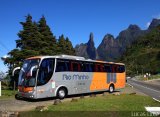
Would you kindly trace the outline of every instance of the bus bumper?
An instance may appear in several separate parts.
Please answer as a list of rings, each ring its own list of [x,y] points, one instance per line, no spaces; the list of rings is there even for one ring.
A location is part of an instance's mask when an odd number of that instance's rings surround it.
[[[30,93],[26,92],[28,93],[24,92],[18,92],[18,94],[17,92],[18,96],[26,98],[35,99],[36,99],[36,96],[34,92],[28,92]]]

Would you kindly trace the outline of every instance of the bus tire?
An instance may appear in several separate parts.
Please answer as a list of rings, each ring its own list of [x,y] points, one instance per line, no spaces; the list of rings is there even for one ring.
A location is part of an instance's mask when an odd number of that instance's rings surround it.
[[[21,100],[21,97],[17,94],[15,94],[15,99],[17,100]]]
[[[63,88],[59,88],[57,92],[57,97],[60,99],[64,99],[67,95],[67,89],[62,87]]]
[[[109,93],[113,93],[114,91],[114,85],[112,83],[109,87]]]

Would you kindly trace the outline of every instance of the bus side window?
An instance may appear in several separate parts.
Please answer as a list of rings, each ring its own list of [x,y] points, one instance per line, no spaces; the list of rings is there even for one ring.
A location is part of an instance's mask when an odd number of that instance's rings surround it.
[[[111,65],[109,64],[105,64],[104,68],[107,73],[111,73],[112,72]]]
[[[81,66],[82,73],[83,72],[88,72],[87,68],[87,64],[86,63],[82,63]]]
[[[118,66],[119,65],[114,65],[114,71],[115,73],[119,73]]]
[[[98,72],[98,66],[95,62],[94,67],[94,72]]]
[[[111,70],[112,68],[112,73],[116,73],[116,65],[113,64]]]
[[[94,65],[92,63],[88,64],[89,66],[89,72],[93,72],[94,70]]]
[[[81,71],[81,68],[80,63],[76,62],[71,62],[71,71],[73,71],[77,72]]]
[[[119,65],[118,68],[118,73],[122,73],[125,72],[125,66],[123,65]]]
[[[84,68],[85,70],[84,65],[82,62],[81,67],[81,72],[84,72]]]
[[[100,66],[100,72],[104,72],[104,67],[101,63]]]
[[[67,61],[57,60],[56,72],[58,72],[69,71],[69,62]]]
[[[102,65],[100,64],[95,64],[95,72],[103,72]]]
[[[101,66],[101,72],[105,72],[105,68],[104,64],[102,65]]]
[[[94,67],[92,63],[83,63],[82,66],[82,71],[85,72],[93,72]]]

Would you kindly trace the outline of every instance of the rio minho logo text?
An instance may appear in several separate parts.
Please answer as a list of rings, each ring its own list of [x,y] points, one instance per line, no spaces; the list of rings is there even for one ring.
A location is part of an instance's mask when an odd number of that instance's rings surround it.
[[[66,80],[88,80],[89,78],[89,76],[87,75],[80,75],[76,74],[72,75],[63,74],[63,78],[61,79]]]

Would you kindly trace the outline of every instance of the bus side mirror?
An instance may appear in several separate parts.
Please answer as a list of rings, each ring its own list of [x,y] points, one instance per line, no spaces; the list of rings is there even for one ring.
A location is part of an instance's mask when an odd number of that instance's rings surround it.
[[[12,76],[16,76],[15,75],[18,71],[18,75],[19,73],[21,68],[19,67],[15,67],[17,68],[14,68],[12,72]]]
[[[38,68],[38,65],[34,65],[36,66],[31,67],[30,74],[30,76],[35,77],[36,76],[36,72]]]

